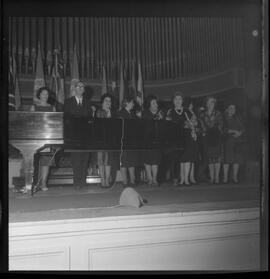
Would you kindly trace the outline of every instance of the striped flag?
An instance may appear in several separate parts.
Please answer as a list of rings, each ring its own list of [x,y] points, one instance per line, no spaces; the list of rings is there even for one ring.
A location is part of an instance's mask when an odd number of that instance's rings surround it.
[[[107,85],[106,74],[106,70],[104,66],[103,67],[102,76],[102,80],[101,95],[108,93],[107,92]]]
[[[78,63],[77,52],[76,45],[75,43],[73,57],[72,71],[70,87],[70,96],[74,96],[75,88],[75,84],[80,80],[79,76]]]
[[[34,104],[38,104],[39,103],[39,99],[36,96],[37,90],[40,88],[45,86],[44,70],[43,65],[42,59],[41,50],[40,44],[38,44],[38,52],[36,66],[36,74],[34,82],[33,102]]]
[[[19,87],[19,83],[17,73],[16,61],[15,61],[14,57],[10,57],[9,72],[9,96],[9,110],[18,110],[21,105],[21,97]]]
[[[120,77],[119,92],[119,108],[121,108],[124,97],[125,88],[124,75],[123,69],[123,65],[121,63],[120,70]]]
[[[54,61],[52,71],[52,76],[51,89],[54,93],[55,91],[57,103],[64,104],[65,96],[64,77],[64,71],[63,58],[62,58],[59,50],[55,48],[54,53]]]
[[[119,103],[119,99],[117,89],[117,67],[115,63],[112,68],[112,75],[111,90],[113,98],[113,108],[115,109],[117,108]]]
[[[132,65],[132,70],[131,85],[131,95],[135,100],[137,96],[137,90],[136,75],[136,67],[135,60]]]
[[[137,93],[137,98],[136,96],[137,101],[141,106],[143,109],[144,100],[143,83],[141,67],[141,63],[139,61],[138,68],[138,76]]]

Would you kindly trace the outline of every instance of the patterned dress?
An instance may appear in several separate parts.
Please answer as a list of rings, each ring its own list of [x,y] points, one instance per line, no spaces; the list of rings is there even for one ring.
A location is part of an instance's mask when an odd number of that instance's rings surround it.
[[[234,137],[232,133],[228,133],[228,130],[234,130],[239,131],[244,132],[244,127],[242,122],[238,116],[234,115],[230,117],[226,114],[224,118],[224,130],[225,134],[224,147],[224,163],[232,164],[233,163],[239,163],[239,164],[243,162],[243,156],[244,140],[242,134],[239,138]]]
[[[222,147],[222,141],[223,123],[223,119],[222,115],[219,111],[215,110],[209,115],[208,111],[204,111],[201,115],[201,121],[203,133],[205,133],[205,141],[206,147],[205,147],[208,163],[214,163],[219,162],[221,161]]]

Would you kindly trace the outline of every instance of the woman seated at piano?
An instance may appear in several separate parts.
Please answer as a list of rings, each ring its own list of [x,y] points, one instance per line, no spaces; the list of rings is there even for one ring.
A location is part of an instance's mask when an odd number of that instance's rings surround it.
[[[128,177],[127,170],[128,170],[130,182],[130,185],[133,186],[135,185],[135,168],[139,163],[138,152],[134,151],[122,151],[124,152],[120,152],[120,169],[123,183],[124,187],[128,187]],[[122,108],[117,114],[117,118],[126,119],[138,119],[133,109],[135,104],[133,98],[131,97],[127,97],[123,100],[122,104]]]
[[[39,169],[37,185],[35,187],[35,191],[39,190],[46,191],[48,190],[47,186],[47,182],[49,174],[50,168],[51,166],[55,166],[55,161],[54,156],[48,155],[41,155],[39,158]],[[35,112],[54,112],[56,111],[55,106],[52,105],[50,90],[46,87],[42,87],[37,90],[36,96],[38,100],[38,101],[35,105],[31,106],[30,111]]]
[[[55,112],[56,110],[55,106],[52,103],[52,98],[50,89],[49,89],[46,87],[42,87],[38,89],[36,95],[38,101],[33,105],[31,106],[30,111],[49,112]]]
[[[161,162],[161,151],[159,150],[146,150],[143,154],[143,159],[145,167],[148,185],[151,186],[158,186],[157,176],[158,174],[158,168]],[[164,114],[163,113],[159,108],[157,97],[153,95],[150,95],[147,99],[146,104],[146,108],[142,113],[142,117],[143,119],[152,120],[160,120],[164,118]],[[150,131],[147,129],[146,133]]]
[[[102,188],[107,187],[105,188],[110,187],[111,163],[112,165],[112,156],[111,152],[105,151],[99,151],[97,154],[97,158],[100,176],[101,176],[101,186]],[[95,117],[98,118],[112,118],[112,109],[111,111],[112,103],[112,95],[107,93],[101,96],[101,108],[96,111]]]

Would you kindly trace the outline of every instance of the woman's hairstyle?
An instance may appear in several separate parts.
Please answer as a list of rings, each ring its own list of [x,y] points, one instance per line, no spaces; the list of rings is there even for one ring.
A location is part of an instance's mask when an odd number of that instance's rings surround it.
[[[172,98],[172,102],[174,102],[175,98],[178,96],[180,96],[182,99],[184,103],[184,98],[185,100],[183,93],[179,91],[177,92],[175,92]]]
[[[236,112],[237,110],[237,108],[235,104],[231,103],[227,105],[226,104],[225,111],[226,115],[227,114],[229,109],[229,107],[234,106]]]
[[[113,96],[111,94],[107,93],[106,93],[101,96],[101,100],[100,101],[102,105],[105,99],[106,98],[110,98],[112,102],[113,98]]]
[[[158,100],[156,96],[154,95],[150,95],[148,96],[147,96],[145,105],[146,109],[149,109],[152,101],[155,100],[158,102]]]
[[[46,91],[48,92],[48,97],[52,96],[51,95],[51,93],[50,89],[44,86],[45,87],[42,87],[37,90],[36,96],[39,100],[40,98],[41,92],[45,90]]]
[[[131,102],[132,100],[135,104],[134,98],[133,100],[132,96],[128,96],[124,98],[122,102],[122,108],[125,108],[127,104]]]

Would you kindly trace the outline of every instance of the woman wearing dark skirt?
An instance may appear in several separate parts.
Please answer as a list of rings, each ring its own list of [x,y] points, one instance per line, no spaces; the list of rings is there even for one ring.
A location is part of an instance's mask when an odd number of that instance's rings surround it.
[[[133,187],[135,184],[135,166],[137,166],[139,162],[138,155],[136,151],[124,151],[120,153],[120,169],[124,187],[128,186],[128,178],[127,169],[129,174],[130,183]],[[134,106],[134,102],[133,98],[129,97],[128,97],[123,100],[122,107],[122,108],[117,114],[117,118],[120,118],[124,120],[127,119],[138,119],[133,111]]]
[[[185,131],[184,127],[186,119],[184,112],[185,112],[183,105],[184,99],[183,94],[180,92],[176,92],[173,98],[173,108],[169,109],[166,116],[166,120],[172,121],[178,124],[179,128],[180,128],[183,135],[184,137]],[[180,182],[182,182],[184,177],[184,165],[180,163],[182,158],[183,152],[179,151],[172,150],[169,155],[172,165],[173,174],[174,186],[178,186],[179,181],[178,181],[181,176],[181,180]],[[179,175],[179,171],[180,169],[180,173]]]
[[[157,186],[158,184],[157,178],[158,172],[158,168],[161,161],[161,151],[159,150],[146,150],[143,155],[143,159],[145,167],[147,178],[148,185],[150,185]],[[147,102],[146,106],[146,110],[143,111],[142,116],[143,119],[152,120],[159,120],[163,119],[164,116],[158,105],[157,98],[154,96],[149,96]]]
[[[219,177],[221,160],[222,146],[223,121],[222,115],[216,108],[217,99],[213,97],[208,97],[206,100],[206,109],[201,115],[201,121],[203,132],[206,138],[205,142],[206,146],[206,154],[208,162],[210,179],[210,183],[214,183],[219,184]]]
[[[111,159],[112,155],[110,152],[106,151],[99,151],[97,154],[97,158],[99,170],[101,178],[101,187],[110,187],[111,164]],[[112,95],[108,94],[104,94],[101,98],[101,108],[97,110],[95,114],[96,118],[112,118],[111,106],[112,104]]]
[[[234,104],[230,104],[227,108],[225,112],[224,123],[224,132],[225,136],[224,147],[224,153],[223,176],[223,182],[227,184],[228,180],[229,166],[232,165],[233,169],[233,182],[238,184],[238,173],[240,164],[243,163],[243,143],[241,142],[244,131],[244,127],[242,121],[238,115],[237,116],[236,107]]]
[[[38,182],[36,186],[35,185],[35,190],[39,190],[46,191],[48,190],[47,186],[47,182],[49,174],[50,168],[51,166],[55,166],[55,161],[54,157],[48,155],[41,155],[39,159],[39,167]],[[41,87],[37,92],[36,96],[38,101],[35,105],[31,106],[30,111],[35,112],[54,112],[56,111],[55,106],[51,105],[49,102],[50,94],[50,90],[46,87]]]
[[[185,118],[184,129],[185,127],[184,137],[184,141],[185,141],[184,145],[185,149],[181,157],[181,178],[180,185],[184,184],[189,186],[191,181],[192,184],[196,184],[195,175],[195,164],[199,159],[199,146],[198,137],[199,127],[199,123],[195,114],[193,110],[193,104],[191,98],[185,101],[186,105],[186,109],[184,112]]]

